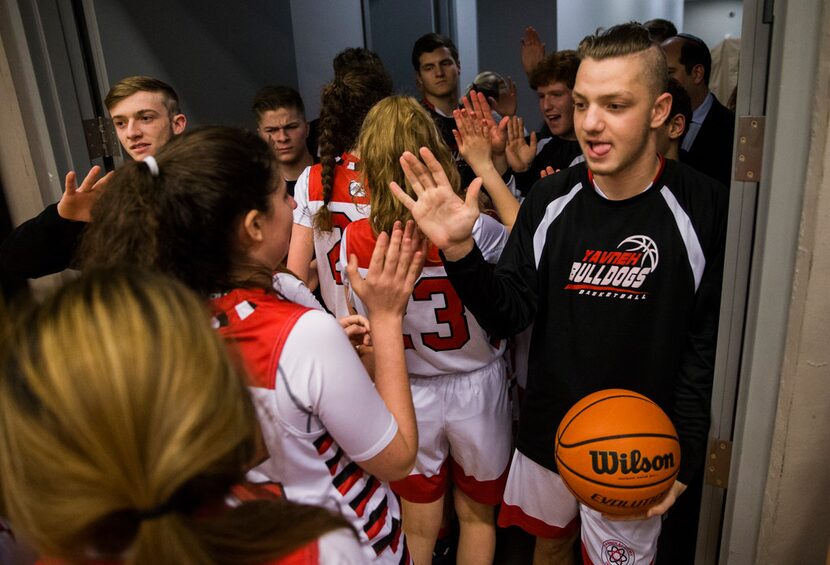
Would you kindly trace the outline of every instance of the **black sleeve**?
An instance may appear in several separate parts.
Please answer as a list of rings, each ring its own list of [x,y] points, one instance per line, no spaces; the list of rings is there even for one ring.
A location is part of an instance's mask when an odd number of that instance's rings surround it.
[[[23,223],[10,233],[0,246],[0,269],[10,273],[29,278],[35,278],[59,272],[70,267],[79,240],[86,223],[68,220],[60,217],[57,211],[57,204],[52,204],[37,216]]]
[[[449,261],[442,255],[446,271],[464,306],[470,310],[484,330],[494,337],[506,338],[522,331],[532,323],[537,305],[537,274],[533,250],[533,221],[530,202],[526,201],[520,209],[518,217],[495,270],[486,262],[477,246],[465,257],[455,262]]]
[[[726,198],[724,189],[717,200],[712,218],[711,231],[712,235],[704,252],[707,262],[696,297],[689,335],[674,389],[674,422],[679,436],[682,456],[678,480],[687,485],[704,463],[711,416],[711,402],[718,328],[726,226]]]
[[[540,178],[540,174],[531,166],[527,171],[521,172],[514,172],[515,184],[517,190],[525,197],[527,196],[531,188]]]

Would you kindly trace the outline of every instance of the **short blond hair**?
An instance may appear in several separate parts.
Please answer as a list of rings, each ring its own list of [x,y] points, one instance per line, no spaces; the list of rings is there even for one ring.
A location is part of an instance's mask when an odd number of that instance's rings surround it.
[[[105,106],[110,112],[114,106],[126,98],[138,92],[158,92],[162,94],[164,104],[171,116],[173,116],[181,113],[178,95],[174,89],[168,84],[158,79],[147,76],[131,76],[120,80],[111,87],[105,99]]]
[[[599,60],[632,55],[641,55],[646,76],[655,97],[666,91],[668,83],[668,71],[665,56],[660,47],[651,41],[648,30],[637,22],[623,23],[585,37],[579,44],[577,54],[580,60],[591,59]]]

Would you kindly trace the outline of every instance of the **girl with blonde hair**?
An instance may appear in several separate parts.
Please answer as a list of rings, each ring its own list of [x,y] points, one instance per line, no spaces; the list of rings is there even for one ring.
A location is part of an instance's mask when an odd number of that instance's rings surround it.
[[[249,474],[251,481],[280,481],[289,500],[326,507],[345,517],[358,533],[367,559],[396,564],[409,560],[401,530],[399,504],[385,482],[405,477],[412,466],[417,447],[417,435],[400,334],[403,310],[423,260],[410,226],[405,233],[398,225],[381,237],[366,280],[357,275],[357,291],[369,302],[368,315],[376,347],[374,384],[336,320],[326,313],[292,303],[273,289],[272,276],[287,254],[295,204],[278,174],[273,156],[265,142],[253,134],[229,128],[214,127],[183,134],[165,147],[154,163],[132,163],[117,171],[110,187],[96,206],[81,254],[88,264],[134,264],[151,266],[173,274],[211,301],[212,323],[237,352],[245,366],[268,454]],[[356,405],[362,410],[360,420],[353,415]]]
[[[458,563],[487,563],[493,560],[495,545],[494,505],[500,501],[510,454],[510,415],[503,357],[505,342],[491,340],[466,310],[449,282],[436,248],[430,248],[425,266],[406,308],[403,327],[407,363],[418,425],[419,443],[415,468],[409,476],[391,485],[403,500],[404,526],[416,564],[430,562],[439,529],[449,479],[454,483],[454,502],[460,525]],[[413,97],[393,96],[378,103],[365,118],[357,146],[361,156],[361,180],[372,187],[370,218],[351,223],[344,232],[340,262],[349,264],[346,286],[353,284],[352,273],[366,271],[376,238],[397,221],[409,220],[411,214],[394,196],[389,185],[399,185],[413,193],[400,166],[401,154],[428,146],[446,171],[455,190],[460,193],[460,178],[451,153],[438,132],[431,117]],[[487,261],[496,262],[507,237],[504,227],[486,214],[479,215],[474,236]],[[350,295],[359,313],[366,308],[360,296]]]
[[[85,274],[18,318],[0,355],[0,501],[13,526],[45,556],[71,563],[313,563],[312,555],[360,563],[362,550],[346,521],[319,509],[265,499],[242,502],[233,492],[256,453],[258,433],[255,411],[238,368],[230,362],[223,343],[208,325],[208,313],[201,301],[181,284],[163,276],[142,271],[108,270]]]

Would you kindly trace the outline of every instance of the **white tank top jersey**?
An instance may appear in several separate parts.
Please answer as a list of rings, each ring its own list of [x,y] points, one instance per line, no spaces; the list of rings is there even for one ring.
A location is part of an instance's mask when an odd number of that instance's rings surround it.
[[[397,499],[386,484],[363,470],[358,464],[379,454],[395,437],[398,427],[340,326],[328,313],[314,310],[289,302],[261,289],[238,289],[212,299],[214,313],[213,324],[228,341],[236,346],[248,371],[249,386],[257,412],[269,457],[252,470],[248,478],[253,482],[269,481],[281,483],[288,501],[325,507],[345,517],[358,532],[365,554],[375,562],[394,563],[406,562],[406,551],[400,524],[400,509]],[[325,343],[325,355],[314,355],[321,347]],[[360,406],[360,418],[355,417],[355,406]]]
[[[429,377],[474,371],[487,365],[504,354],[506,340],[492,340],[463,305],[451,284],[436,249],[433,247],[408,303],[403,325],[406,360],[409,373],[414,376]],[[355,254],[358,258],[359,273],[366,275],[376,239],[367,219],[352,223],[345,231],[341,247],[341,262],[345,261],[349,254]],[[473,231],[473,237],[486,260],[493,263],[498,260],[507,238],[506,228],[491,217],[482,213],[476,222]],[[366,307],[350,289],[349,296],[359,313],[366,316]],[[348,287],[348,277],[344,274],[344,280]]]
[[[342,232],[349,223],[367,217],[369,213],[369,198],[367,189],[361,184],[356,166],[359,161],[355,156],[344,152],[335,167],[332,196],[328,206],[332,219],[332,230],[327,232],[313,229],[313,219],[324,203],[321,177],[322,167],[319,163],[305,169],[297,181],[294,198],[297,204],[294,214],[294,223],[314,230],[313,235],[321,295],[326,306],[338,319],[349,315],[341,279],[340,246]]]

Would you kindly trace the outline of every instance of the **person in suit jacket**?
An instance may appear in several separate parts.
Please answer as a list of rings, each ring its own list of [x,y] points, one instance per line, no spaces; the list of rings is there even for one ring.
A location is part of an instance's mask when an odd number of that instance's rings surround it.
[[[711,68],[711,57],[709,49],[701,39],[689,34],[679,34],[662,42],[661,46],[666,56],[670,76],[678,80],[688,93],[691,99],[693,112],[692,120],[682,144],[680,156],[682,161],[722,183],[728,187],[731,179],[731,172],[735,117],[710,91],[708,86]]]

